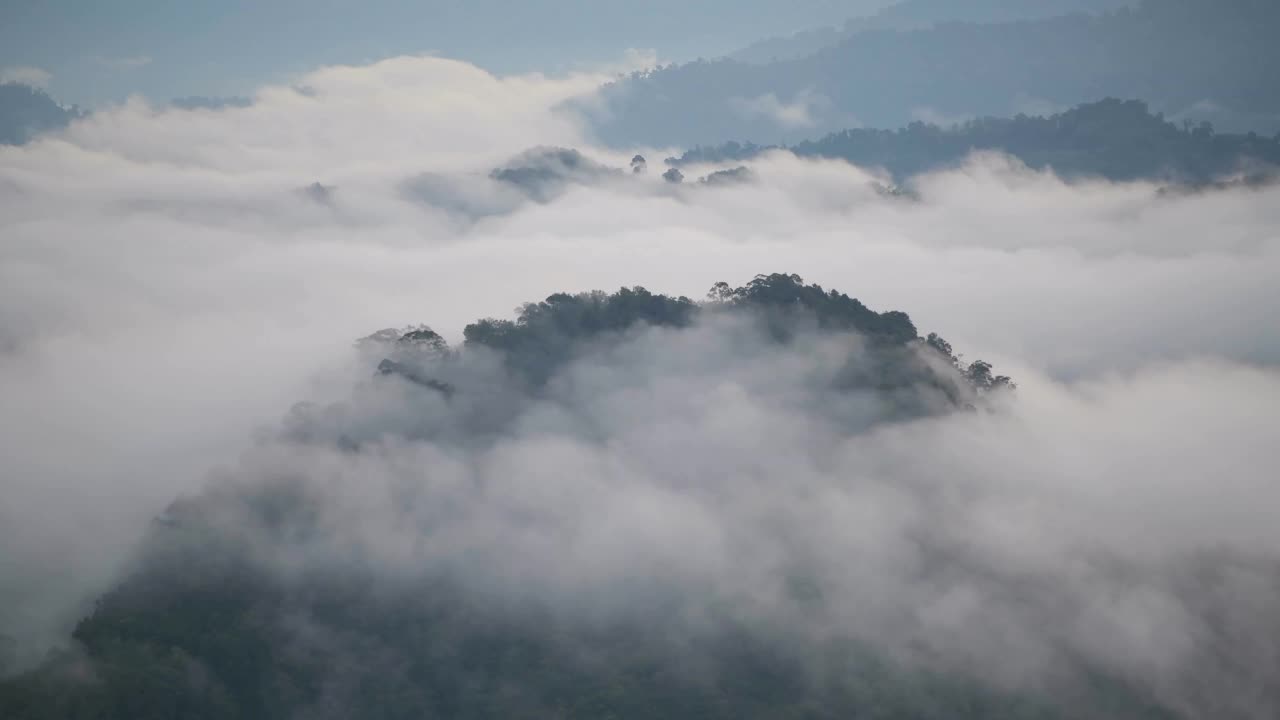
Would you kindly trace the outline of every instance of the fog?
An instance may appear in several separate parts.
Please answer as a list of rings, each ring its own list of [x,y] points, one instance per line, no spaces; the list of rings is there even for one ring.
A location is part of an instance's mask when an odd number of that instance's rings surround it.
[[[601,75],[495,77],[460,61],[401,57],[365,67],[329,67],[257,93],[250,107],[183,111],[127,102],[23,147],[0,147],[0,627],[30,659],[57,642],[127,562],[149,522],[177,496],[201,491],[213,469],[233,487],[290,472],[312,478],[330,530],[325,558],[362,557],[391,574],[478,556],[477,584],[518,582],[544,599],[608,609],[645,585],[718,599],[807,633],[842,632],[953,667],[978,667],[994,683],[1047,683],[1067,657],[1085,657],[1199,716],[1269,717],[1277,706],[1280,532],[1275,523],[1280,344],[1280,188],[1161,195],[1152,183],[1065,182],[992,155],[917,180],[914,197],[879,193],[877,170],[775,154],[752,163],[753,181],[723,185],[662,180],[663,148],[600,149],[563,101],[590,97]],[[699,299],[716,280],[739,284],[768,271],[796,273],[883,310],[906,310],[922,333],[937,330],[970,358],[983,357],[1019,381],[1018,393],[985,410],[890,424],[875,423],[876,408],[834,404],[802,379],[830,375],[858,340],[811,338],[794,352],[741,343],[734,327],[705,321],[686,331],[640,330],[613,350],[577,360],[549,398],[527,398],[494,442],[394,440],[394,431],[445,413],[427,397],[405,408],[406,387],[364,388],[374,368],[352,342],[380,328],[426,322],[457,345],[465,324],[559,292],[634,286]],[[566,177],[533,197],[488,173],[537,146],[573,147],[598,164],[625,169],[634,151],[648,158],[649,172]],[[345,429],[371,427],[371,446],[354,455],[268,439],[298,400],[343,407]],[[779,577],[798,562],[811,570],[825,599],[822,612],[797,617]],[[467,361],[480,378],[496,372],[478,352]]]

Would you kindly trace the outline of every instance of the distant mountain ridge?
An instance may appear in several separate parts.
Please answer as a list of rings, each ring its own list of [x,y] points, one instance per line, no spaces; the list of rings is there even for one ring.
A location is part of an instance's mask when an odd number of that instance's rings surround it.
[[[1223,130],[1255,129],[1268,135],[1280,129],[1280,85],[1263,79],[1280,76],[1280,47],[1273,30],[1280,25],[1280,4],[1269,0],[1145,0],[1139,6],[1094,16],[1081,13],[1048,19],[991,24],[948,23],[921,30],[876,30],[859,33],[807,57],[758,65],[727,59],[671,65],[621,79],[602,90],[602,104],[582,107],[602,140],[613,145],[691,146],[736,137],[759,143],[791,143],[848,127],[897,127],[915,120],[934,121],[1057,111],[1102,97],[1140,98],[1175,120],[1210,115]]]
[[[680,156],[667,159],[667,164],[676,167],[698,163],[738,163],[770,150],[787,150],[803,157],[841,158],[859,166],[886,169],[899,180],[958,163],[974,151],[997,151],[1011,154],[1034,169],[1050,168],[1067,177],[1101,177],[1113,180],[1158,179],[1191,186],[1209,185],[1233,173],[1257,180],[1274,176],[1280,165],[1280,134],[1267,138],[1256,133],[1238,134],[1216,133],[1209,122],[1174,124],[1139,100],[1107,99],[1044,117],[1021,115],[1011,118],[981,118],[947,127],[917,121],[896,130],[848,129],[786,147],[735,142],[691,148]]]

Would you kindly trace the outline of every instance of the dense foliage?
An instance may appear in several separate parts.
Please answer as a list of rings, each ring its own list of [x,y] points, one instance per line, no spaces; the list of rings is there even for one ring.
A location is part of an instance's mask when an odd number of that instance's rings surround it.
[[[654,294],[641,287],[623,288],[612,294],[597,292],[578,294],[556,293],[537,303],[527,303],[522,307],[516,320],[483,319],[467,326],[464,333],[467,344],[484,346],[502,352],[514,369],[537,384],[541,383],[573,356],[578,342],[606,333],[617,333],[640,323],[656,326],[685,326],[690,322],[697,308],[691,300]]]
[[[358,581],[313,579],[285,586],[247,567],[210,568],[209,548],[187,546],[146,575],[136,576],[102,599],[93,615],[75,629],[85,655],[62,654],[39,671],[0,685],[0,704],[7,720],[156,720],[362,717],[374,720],[441,718],[808,718],[1031,720],[1070,717],[1041,698],[989,688],[965,678],[903,668],[852,643],[826,642],[816,662],[765,629],[746,627],[727,620],[692,637],[678,637],[656,616],[602,628],[568,624],[540,611],[510,611],[474,604],[442,578],[384,597]],[[1172,718],[1124,689],[1099,683],[1095,697],[1082,704],[1102,718]],[[195,543],[170,530],[157,534],[156,542]],[[699,647],[693,663],[679,657],[686,642]]]
[[[907,387],[919,381],[946,383],[928,366],[917,363],[916,348],[926,348],[966,375],[969,367],[962,367],[948,344],[935,334],[922,341],[908,315],[899,311],[875,312],[847,294],[806,283],[797,274],[761,274],[745,285],[735,288],[724,282],[716,283],[708,294],[708,302],[701,305],[685,297],[672,297],[652,293],[643,287],[623,288],[611,295],[599,291],[577,294],[557,293],[538,303],[524,304],[515,321],[486,318],[465,327],[466,344],[500,351],[510,367],[533,385],[543,385],[558,369],[602,337],[610,339],[633,327],[687,327],[702,313],[745,313],[757,319],[769,337],[783,342],[800,329],[812,325],[824,331],[850,331],[871,342],[875,357],[886,360],[885,374],[908,367],[919,374],[902,379]],[[996,385],[1009,385],[1009,378],[1000,376]]]

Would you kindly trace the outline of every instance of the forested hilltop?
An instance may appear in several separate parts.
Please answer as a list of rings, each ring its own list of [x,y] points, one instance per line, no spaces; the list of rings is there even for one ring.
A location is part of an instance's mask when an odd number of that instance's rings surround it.
[[[75,646],[52,655],[41,667],[0,682],[0,707],[6,720],[294,718],[971,718],[1172,717],[1135,687],[1083,665],[1063,686],[1036,692],[997,687],[971,671],[890,654],[855,629],[833,631],[820,621],[836,603],[833,574],[849,571],[783,545],[750,514],[735,518],[727,509],[757,496],[775,497],[760,508],[767,513],[813,491],[796,461],[754,449],[777,441],[740,425],[764,407],[813,451],[909,418],[992,410],[1012,384],[981,360],[965,364],[937,334],[920,337],[906,313],[875,311],[844,293],[805,283],[795,275],[772,273],[737,287],[718,282],[702,302],[627,287],[613,293],[560,293],[522,307],[515,320],[485,319],[468,326],[459,349],[425,326],[376,332],[356,344],[374,376],[341,404],[295,407],[279,430],[195,497],[180,499],[155,523],[133,569],[74,629]],[[692,561],[699,551],[684,537],[675,556],[649,555],[680,533],[676,517],[664,518],[659,535],[628,536],[627,521],[608,510],[617,492],[626,509],[649,502],[637,491],[635,472],[648,473],[639,486],[707,503],[735,548],[723,578]],[[754,576],[766,554],[746,551],[759,542],[783,552],[782,575]],[[921,552],[947,554],[939,538],[920,537]],[[654,432],[672,434],[649,451],[642,444]],[[1071,693],[1070,712],[1054,702],[1058,691]],[[591,543],[577,534],[595,527],[606,533]]]
[[[739,138],[761,143],[787,143],[852,126],[898,127],[914,120],[1010,115],[1045,108],[1063,108],[1105,97],[1141,98],[1169,116],[1209,119],[1223,130],[1273,132],[1280,130],[1280,90],[1255,78],[1280,75],[1280,44],[1274,43],[1274,30],[1280,23],[1280,5],[1270,0],[1144,0],[1135,7],[1095,15],[1081,14],[1015,22],[951,22],[916,30],[880,29],[857,32],[808,56],[761,64],[724,59],[675,64],[623,78],[606,88],[594,123],[600,136],[613,145],[689,146]]]
[[[917,121],[896,130],[848,129],[786,147],[733,142],[712,146],[699,146],[666,161],[674,167],[697,163],[723,163],[744,161],[770,150],[786,150],[802,157],[840,158],[860,166],[885,168],[899,179],[956,164],[975,151],[997,151],[1011,154],[1034,169],[1050,168],[1064,177],[1101,177],[1113,180],[1154,179],[1199,186],[1233,175],[1263,183],[1280,168],[1280,135],[1216,133],[1211,123],[1174,123],[1137,100],[1107,99],[1048,116],[1019,115],[1012,118],[981,118],[946,127]]]

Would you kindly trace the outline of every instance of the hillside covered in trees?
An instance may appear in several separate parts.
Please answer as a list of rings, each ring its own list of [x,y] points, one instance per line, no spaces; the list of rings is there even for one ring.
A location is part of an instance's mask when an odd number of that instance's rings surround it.
[[[777,273],[737,287],[718,282],[702,302],[627,287],[613,293],[556,294],[522,307],[516,320],[485,319],[468,326],[459,349],[426,327],[375,332],[356,345],[377,372],[338,405],[295,407],[279,430],[196,496],[178,500],[155,522],[131,572],[74,629],[74,645],[52,654],[42,666],[0,682],[0,707],[6,720],[242,718],[780,717],[1063,718],[1047,697],[994,687],[974,677],[895,659],[849,633],[820,639],[792,624],[791,613],[821,614],[823,572],[795,556],[777,592],[781,608],[754,607],[707,577],[684,577],[667,565],[647,567],[645,546],[601,550],[621,571],[582,575],[584,558],[570,558],[557,536],[593,519],[573,509],[588,497],[557,493],[556,462],[490,468],[522,444],[566,448],[569,440],[609,453],[677,417],[653,417],[624,432],[629,415],[646,413],[639,395],[660,396],[670,383],[738,384],[741,393],[775,398],[813,418],[815,439],[862,434],[884,422],[981,408],[1012,384],[984,362],[962,363],[938,335],[921,338],[904,312],[875,312],[854,298]],[[668,492],[710,495],[744,490],[733,459],[712,449],[705,460],[671,458]],[[1140,692],[1100,682],[1082,706],[1123,717],[1165,717]],[[583,494],[625,492],[631,479],[583,469]],[[508,494],[533,482],[554,505],[515,503]],[[795,479],[769,469],[769,493],[788,494]],[[609,404],[624,397],[630,409],[615,417]],[[666,464],[654,456],[640,459],[651,473]],[[371,497],[389,503],[369,516]],[[496,506],[503,525],[485,525]],[[457,463],[474,463],[474,470],[457,476]],[[604,526],[625,533],[616,518]],[[383,487],[384,471],[399,475]]]
[[[726,163],[743,161],[770,150],[786,149],[802,157],[841,158],[859,166],[884,168],[900,179],[958,163],[975,151],[1000,151],[1014,156],[1034,169],[1051,168],[1064,177],[1101,177],[1113,180],[1155,179],[1200,186],[1227,176],[1240,175],[1262,181],[1274,174],[1280,163],[1280,135],[1216,133],[1210,123],[1173,123],[1140,101],[1108,99],[1045,117],[982,118],[947,127],[917,122],[895,130],[849,129],[784,148],[735,142],[712,146],[698,146],[666,162],[675,167],[697,163]]]

